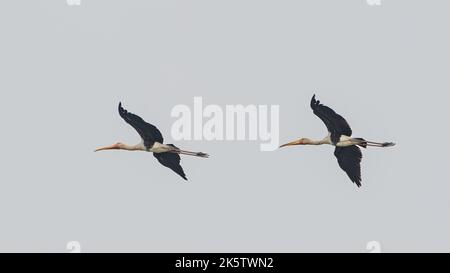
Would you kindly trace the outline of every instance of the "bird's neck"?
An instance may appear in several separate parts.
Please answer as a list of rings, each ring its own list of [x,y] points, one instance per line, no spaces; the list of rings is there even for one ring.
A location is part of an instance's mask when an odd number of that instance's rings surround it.
[[[319,140],[314,140],[306,138],[304,141],[304,144],[307,145],[320,145],[325,144],[327,143],[325,139]]]
[[[120,144],[119,147],[119,149],[123,150],[132,151],[136,151],[143,150],[142,146],[143,146],[142,144],[130,145],[124,144]]]

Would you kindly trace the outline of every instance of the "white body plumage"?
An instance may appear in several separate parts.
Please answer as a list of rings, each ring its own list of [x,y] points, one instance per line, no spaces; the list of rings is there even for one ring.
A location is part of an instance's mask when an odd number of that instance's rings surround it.
[[[163,153],[176,150],[177,149],[173,147],[168,145],[157,142],[154,142],[154,143],[150,149],[149,150],[150,152],[157,153]]]

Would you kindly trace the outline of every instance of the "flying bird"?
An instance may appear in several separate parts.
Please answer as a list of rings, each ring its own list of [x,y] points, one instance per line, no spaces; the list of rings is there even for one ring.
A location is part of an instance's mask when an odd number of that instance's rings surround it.
[[[139,116],[129,112],[123,108],[121,103],[119,103],[118,110],[121,117],[138,132],[141,138],[141,142],[135,145],[129,145],[119,142],[110,146],[96,149],[95,151],[110,150],[116,150],[139,151],[152,152],[154,156],[162,165],[171,169],[185,180],[188,180],[180,163],[180,154],[205,158],[209,158],[208,154],[200,152],[194,152],[182,150],[172,144],[163,144],[163,137],[158,128],[153,125],[146,122]]]
[[[360,149],[358,146],[365,148],[369,146],[376,147],[390,147],[396,144],[392,142],[385,142],[381,143],[369,141],[362,138],[352,138],[352,130],[347,121],[340,115],[330,108],[320,103],[320,101],[315,99],[315,94],[311,100],[310,105],[314,114],[320,118],[325,124],[328,130],[328,134],[323,140],[312,140],[308,138],[303,138],[281,145],[280,148],[283,147],[295,145],[321,145],[326,144],[335,146],[334,154],[337,159],[340,168],[346,172],[351,181],[359,187],[361,186],[361,169],[360,165],[362,158],[362,154]]]

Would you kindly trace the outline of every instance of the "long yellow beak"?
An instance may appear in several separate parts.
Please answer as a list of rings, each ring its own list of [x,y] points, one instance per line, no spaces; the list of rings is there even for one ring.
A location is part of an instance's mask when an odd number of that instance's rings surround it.
[[[108,146],[96,149],[94,152],[103,151],[101,150],[106,150],[119,149],[118,145],[117,144],[113,144],[113,145]]]
[[[303,143],[299,140],[296,140],[282,145],[278,148],[280,148],[288,146],[299,145]]]

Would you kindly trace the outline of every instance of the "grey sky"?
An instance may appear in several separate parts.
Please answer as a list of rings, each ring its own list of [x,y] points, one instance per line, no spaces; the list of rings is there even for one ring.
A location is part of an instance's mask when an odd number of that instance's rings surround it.
[[[1,148],[0,197],[0,251],[65,251],[66,243],[75,239],[81,243],[83,251],[124,251],[175,252],[212,251],[305,252],[309,251],[364,252],[367,241],[378,240],[384,251],[450,251],[449,184],[447,173],[449,142],[448,115],[450,57],[448,1],[384,0],[381,6],[368,6],[364,0],[276,1],[251,0],[209,1],[155,1],[83,0],[80,7],[69,7],[64,0],[19,0],[0,2],[0,99]],[[299,147],[271,152],[260,152],[258,141],[178,141],[176,146],[211,153],[211,159],[183,158],[182,164],[189,179],[187,184],[169,170],[159,165],[151,154],[123,152],[92,153],[96,147],[120,141],[135,144],[139,135],[118,116],[117,105],[121,100],[126,108],[159,127],[170,144],[171,108],[178,104],[192,105],[194,96],[202,96],[205,104],[280,104],[280,142],[302,137],[322,138],[326,132],[325,125],[310,111],[309,100],[313,94],[348,119],[356,136],[378,141],[394,141],[399,145],[390,149],[369,149],[364,151],[362,188],[358,189],[338,167],[332,147]],[[427,139],[442,143],[426,144]]]

